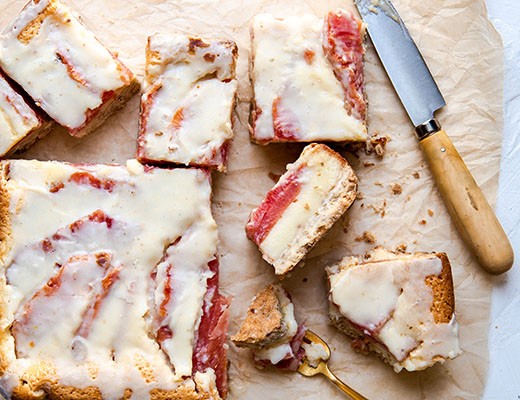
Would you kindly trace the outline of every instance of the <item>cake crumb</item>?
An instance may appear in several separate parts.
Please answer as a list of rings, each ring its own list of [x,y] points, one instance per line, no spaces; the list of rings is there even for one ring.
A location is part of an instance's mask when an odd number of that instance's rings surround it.
[[[362,241],[368,244],[372,244],[376,242],[376,238],[375,235],[368,231],[364,231],[362,236],[357,237],[356,236],[355,241],[359,242],[363,242]]]
[[[365,161],[363,165],[365,166],[363,167],[370,167],[375,166],[375,163],[371,162],[369,162]]]
[[[375,182],[374,183],[375,186],[383,187],[385,185],[381,182],[379,181],[377,181]]]
[[[405,253],[407,249],[407,244],[403,243],[401,243],[395,248],[395,252],[400,253]]]
[[[427,210],[429,216],[432,217],[433,217],[434,213],[433,210],[429,209],[428,208],[428,212]]]
[[[426,225],[427,223],[427,221],[423,219],[420,221],[419,220],[419,224],[422,225]]]
[[[419,179],[420,177],[420,173],[417,171],[415,171],[412,175],[415,179]]]
[[[386,214],[387,201],[385,198],[381,206],[376,206],[371,204],[366,206],[368,207],[366,208],[372,208],[375,213],[376,214],[380,214],[383,218]]]
[[[374,132],[366,142],[365,149],[365,153],[368,155],[375,153],[378,158],[383,158],[385,152],[386,144],[390,141],[390,137],[386,135],[381,135],[380,136],[378,132]]]
[[[401,194],[402,192],[402,186],[398,183],[393,183],[392,185],[391,183],[391,188],[392,194],[397,195]]]
[[[357,192],[356,197],[357,200],[361,200],[365,197],[364,196],[363,192]]]

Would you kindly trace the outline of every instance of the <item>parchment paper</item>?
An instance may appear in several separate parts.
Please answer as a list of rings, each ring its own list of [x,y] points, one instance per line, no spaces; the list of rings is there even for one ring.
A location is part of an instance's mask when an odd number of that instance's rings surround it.
[[[438,195],[412,132],[412,128],[370,44],[366,58],[366,81],[369,100],[370,133],[376,132],[392,137],[383,160],[359,151],[357,156],[346,154],[358,174],[362,196],[309,255],[303,268],[299,268],[283,283],[293,295],[298,318],[328,341],[333,351],[330,365],[339,376],[370,399],[441,399],[480,398],[485,380],[487,365],[487,336],[491,278],[481,271],[459,238]],[[221,277],[223,291],[233,297],[230,331],[235,332],[253,295],[267,284],[276,280],[272,268],[263,262],[256,247],[246,239],[243,228],[250,212],[274,184],[268,173],[282,174],[286,163],[296,160],[302,145],[270,145],[266,147],[250,144],[247,131],[248,109],[251,93],[247,72],[249,49],[249,22],[255,14],[266,11],[278,16],[314,13],[320,16],[337,7],[353,8],[349,1],[210,0],[206,1],[184,0],[169,1],[149,0],[67,0],[81,14],[88,27],[135,72],[143,77],[145,38],[155,32],[181,32],[234,39],[239,45],[239,101],[235,117],[235,140],[232,146],[228,174],[214,176],[214,211],[220,229]],[[347,338],[328,325],[324,267],[348,254],[361,254],[379,244],[392,249],[403,243],[412,251],[446,251],[453,267],[461,342],[464,354],[455,360],[419,373],[396,373],[375,356],[363,356],[352,351]],[[499,166],[502,120],[502,48],[500,38],[487,18],[483,0],[432,0],[428,1],[394,0],[395,4],[420,48],[449,105],[438,116],[489,199],[494,202]],[[23,158],[54,159],[76,162],[124,162],[135,155],[139,102],[137,95],[122,111],[94,133],[81,140],[72,138],[59,128],[24,154]],[[295,373],[282,373],[272,370],[259,371],[252,364],[249,352],[230,345],[230,399],[343,399],[343,395],[323,378],[305,378]],[[0,25],[4,26],[24,6],[24,1],[2,0],[1,4]],[[366,230],[376,236],[375,244],[357,240]],[[392,194],[390,185],[398,182],[402,187],[402,194]]]

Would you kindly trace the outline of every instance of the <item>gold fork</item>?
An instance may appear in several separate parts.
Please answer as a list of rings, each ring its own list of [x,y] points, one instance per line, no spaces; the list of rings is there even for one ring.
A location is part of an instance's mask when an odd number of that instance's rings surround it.
[[[327,364],[331,354],[330,349],[326,342],[322,340],[319,336],[312,332],[307,330],[303,341],[308,344],[313,344],[322,346],[325,350],[327,355],[326,358],[319,359],[317,365],[311,364],[310,360],[305,356],[298,368],[298,372],[303,375],[308,377],[318,375],[316,374],[321,374],[328,378],[333,383],[343,392],[349,396],[354,400],[367,400],[366,398],[353,389],[351,388],[334,375],[330,370]]]

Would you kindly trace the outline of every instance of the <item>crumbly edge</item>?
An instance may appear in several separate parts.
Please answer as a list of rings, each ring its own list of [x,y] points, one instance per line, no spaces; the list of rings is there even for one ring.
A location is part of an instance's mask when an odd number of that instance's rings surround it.
[[[433,275],[427,276],[424,283],[432,289],[433,301],[430,310],[434,318],[435,323],[449,323],[453,316],[455,309],[455,303],[454,292],[451,269],[451,265],[447,256],[445,253],[403,253],[387,252],[391,255],[398,259],[403,257],[408,258],[428,258],[433,254],[442,261],[442,268],[441,273],[437,276]],[[329,294],[329,318],[331,323],[339,330],[351,338],[356,339],[363,340],[369,350],[377,355],[386,363],[400,370],[402,367],[398,360],[390,353],[384,345],[376,341],[375,339],[364,334],[339,312],[338,308],[332,301],[330,294]],[[361,257],[346,257],[338,264],[327,268],[329,292],[330,293],[330,275],[338,272],[341,270],[364,264]],[[421,369],[425,369],[444,359],[438,356],[431,364]],[[376,262],[384,262],[390,260],[377,260]]]
[[[148,158],[143,144],[148,133],[144,129],[143,96],[146,92],[146,88],[141,91],[138,134],[137,143],[137,158],[141,163],[146,164],[168,167],[185,166],[185,164],[169,160]],[[148,76],[148,64],[162,64],[160,55],[158,51],[154,51],[150,49],[150,37],[147,38],[146,57],[145,80],[152,84],[159,77]],[[236,80],[236,66],[238,58],[238,46],[234,41],[226,40],[220,40],[216,42],[223,44],[231,50],[233,62],[230,66],[232,73],[232,80]],[[224,159],[222,163],[200,164],[194,161],[187,164],[188,167],[203,168],[208,168],[220,172],[227,172],[227,159]],[[234,92],[229,118],[231,122],[233,133],[234,131],[233,114],[238,100],[237,91]],[[233,140],[233,136],[223,142],[222,147],[230,147]]]
[[[53,370],[43,363],[40,365],[35,365],[32,371],[20,378],[21,384],[13,390],[11,400],[18,400],[103,400],[102,394],[98,388],[94,386],[89,386],[85,388],[78,388],[71,386],[67,386],[58,384],[55,375],[51,375]],[[199,400],[220,399],[217,394],[198,392],[192,388],[182,385],[174,390],[151,389],[150,394],[150,400]],[[126,389],[121,400],[127,400],[132,399],[132,390]]]
[[[15,153],[25,150],[34,144],[38,140],[49,134],[55,124],[53,120],[41,109],[37,107],[33,100],[23,89],[20,85],[13,80],[0,68],[0,76],[4,79],[14,92],[21,96],[26,105],[31,109],[38,121],[38,125],[29,131],[12,144],[10,148],[6,150],[4,154],[0,154],[1,159],[11,156]]]
[[[92,386],[81,388],[58,384],[59,377],[55,368],[52,364],[45,362],[33,363],[19,378],[17,386],[12,390],[11,400],[103,400],[102,393],[98,387]],[[9,208],[10,200],[10,194],[7,187],[7,181],[9,177],[9,171],[10,161],[0,161],[0,257],[3,271],[0,275],[0,316],[5,316],[7,306],[6,302],[7,298],[4,260],[8,253],[11,234],[11,228]],[[211,393],[195,389],[186,385],[181,384],[173,390],[165,390],[158,388],[150,390],[150,400],[219,400],[220,396],[216,390],[212,390]],[[9,367],[9,360],[6,356],[11,349],[8,343],[12,338],[10,327],[0,324],[0,377]],[[131,399],[132,393],[131,389],[126,389],[122,398],[123,400]],[[145,374],[146,366],[143,366]]]
[[[100,126],[113,114],[124,107],[127,102],[140,90],[140,84],[136,77],[132,75],[130,82],[114,92],[114,96],[110,99],[102,104],[100,106],[93,118],[87,122],[85,126],[78,130],[69,130],[70,135],[75,137],[80,138],[85,136],[92,132]]]
[[[341,176],[338,177],[336,186],[330,191],[328,197],[323,200],[321,208],[317,212],[306,224],[303,230],[302,234],[298,235],[282,254],[281,256],[273,260],[264,254],[264,259],[274,266],[276,274],[282,277],[293,269],[325,234],[332,226],[348,209],[352,205],[356,198],[358,181],[357,177],[347,161],[337,153],[324,144],[312,144],[307,146],[295,165],[299,165],[318,152],[326,152],[328,157],[332,157],[340,163]]]
[[[40,121],[40,126],[34,128],[30,131],[17,142],[13,144],[11,148],[5,153],[0,157],[8,157],[18,152],[24,151],[30,147],[36,142],[50,133],[55,125],[53,121],[49,120]]]
[[[283,337],[287,331],[287,327],[284,323],[280,296],[288,296],[280,285],[269,285],[254,297],[248,309],[246,317],[239,330],[231,339],[238,347],[244,347],[256,349],[261,349],[269,346],[275,343]]]
[[[95,112],[93,118],[86,121],[83,126],[72,128],[66,128],[71,135],[80,138],[85,136],[99,127],[111,115],[123,107],[126,102],[139,90],[140,84],[135,76],[116,56],[112,54],[113,59],[117,64],[125,80],[122,86],[115,91],[114,96],[107,101],[103,103],[95,110],[89,110]],[[29,22],[25,28],[20,32],[16,39],[23,43],[29,43],[34,36],[38,35],[42,24],[47,17],[51,16],[58,17],[55,10],[65,5],[57,0],[48,0],[48,4],[37,16],[34,20]],[[42,0],[30,0],[19,14],[23,14],[25,10],[40,2]],[[83,24],[80,19],[76,19],[78,23]],[[105,47],[102,43],[98,41],[99,45]],[[23,148],[18,148],[15,150],[20,150]]]

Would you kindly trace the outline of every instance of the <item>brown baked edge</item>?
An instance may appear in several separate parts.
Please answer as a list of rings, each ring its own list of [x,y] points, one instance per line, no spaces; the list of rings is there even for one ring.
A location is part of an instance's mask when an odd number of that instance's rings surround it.
[[[53,120],[41,120],[39,126],[35,128],[30,131],[17,142],[12,145],[3,155],[0,155],[1,158],[5,158],[11,156],[16,153],[22,152],[32,146],[35,142],[44,137],[51,132],[55,125]]]
[[[83,388],[62,385],[58,384],[58,377],[54,367],[41,361],[32,365],[23,375],[19,377],[17,386],[12,391],[11,400],[103,400],[101,391],[96,386],[90,386]],[[9,172],[10,160],[0,161],[0,257],[2,269],[5,269],[4,260],[8,253],[11,231],[9,207],[10,203],[10,194],[7,187],[7,182],[9,178]],[[216,389],[210,393],[197,390],[182,384],[174,390],[165,390],[158,388],[150,390],[150,400],[216,400],[221,399]],[[9,367],[9,362],[6,356],[8,343],[12,336],[9,326],[4,329],[0,329],[0,377]],[[0,316],[5,316],[7,307],[7,301],[5,271],[0,272]],[[122,400],[131,399],[132,391],[126,388]]]
[[[257,349],[268,347],[283,337],[287,331],[287,327],[283,322],[283,316],[277,291],[284,290],[281,286],[271,284],[261,291],[254,297],[249,306],[246,317],[239,330],[231,339],[236,346]]]
[[[433,300],[430,310],[434,318],[435,323],[449,323],[453,316],[455,309],[455,301],[451,265],[446,253],[428,253],[418,252],[413,255],[428,255],[433,254],[442,261],[442,268],[441,272],[438,276],[432,275],[426,277],[425,282],[432,290]],[[370,336],[366,335],[362,332],[346,318],[340,314],[338,308],[332,301],[329,294],[329,319],[332,325],[349,337],[362,342],[366,349],[378,355],[383,361],[392,366],[399,364],[399,361],[389,352],[385,346]],[[327,281],[330,294],[330,273]],[[441,360],[441,358],[433,360],[432,365]],[[410,253],[393,253],[400,254],[410,255]],[[384,262],[389,260],[378,260],[377,262]],[[353,266],[360,265],[364,262],[351,265]]]
[[[341,163],[341,168],[344,173],[341,179],[338,179],[337,184],[334,188],[336,192],[334,196],[327,201],[318,211],[323,214],[319,222],[316,226],[310,228],[305,225],[305,230],[311,230],[312,236],[305,242],[291,259],[283,259],[273,260],[273,262],[267,261],[278,268],[282,264],[284,272],[277,274],[280,278],[284,277],[295,268],[308,253],[329,230],[340,217],[349,209],[356,199],[358,183],[358,179],[354,171],[346,159],[326,145],[313,143],[307,146],[304,150],[317,151],[316,149],[321,149],[326,151],[329,156],[333,157]]]
[[[91,119],[86,121],[80,128],[66,128],[71,136],[78,138],[82,138],[95,130],[100,126],[113,114],[124,107],[127,102],[140,90],[140,84],[136,77],[132,75],[130,82],[122,87],[116,90],[109,100],[105,101],[94,111],[94,115]]]
[[[27,373],[20,377],[20,384],[13,390],[11,400],[103,400],[101,391],[96,386],[89,386],[84,388],[80,388],[58,384],[56,376],[52,369],[42,363],[41,365],[34,365]],[[213,393],[199,392],[192,388],[182,385],[173,390],[151,389],[150,394],[150,400],[200,400],[219,399],[218,394]],[[127,400],[132,399],[132,390],[126,389],[121,400]]]
[[[233,141],[234,135],[234,124],[233,115],[238,100],[237,91],[233,94],[232,104],[229,118],[231,122],[231,128],[233,132],[233,136],[225,140],[222,145],[218,150],[223,154],[222,163],[209,162],[203,163],[194,160],[186,164],[171,160],[148,158],[144,145],[148,133],[145,129],[148,113],[147,108],[150,105],[144,104],[143,99],[145,94],[150,92],[142,91],[140,100],[139,123],[136,156],[137,160],[143,164],[167,167],[185,166],[199,168],[207,168],[219,172],[227,173],[227,164],[229,157],[229,149]],[[227,40],[217,41],[224,44],[231,49],[233,63],[229,65],[232,72],[232,79],[236,81],[236,66],[238,58],[238,48],[235,42]],[[156,56],[157,51],[150,50],[150,37],[148,37],[146,51],[146,66],[145,71],[146,75],[145,79],[149,82],[148,69],[148,64],[153,63]]]

